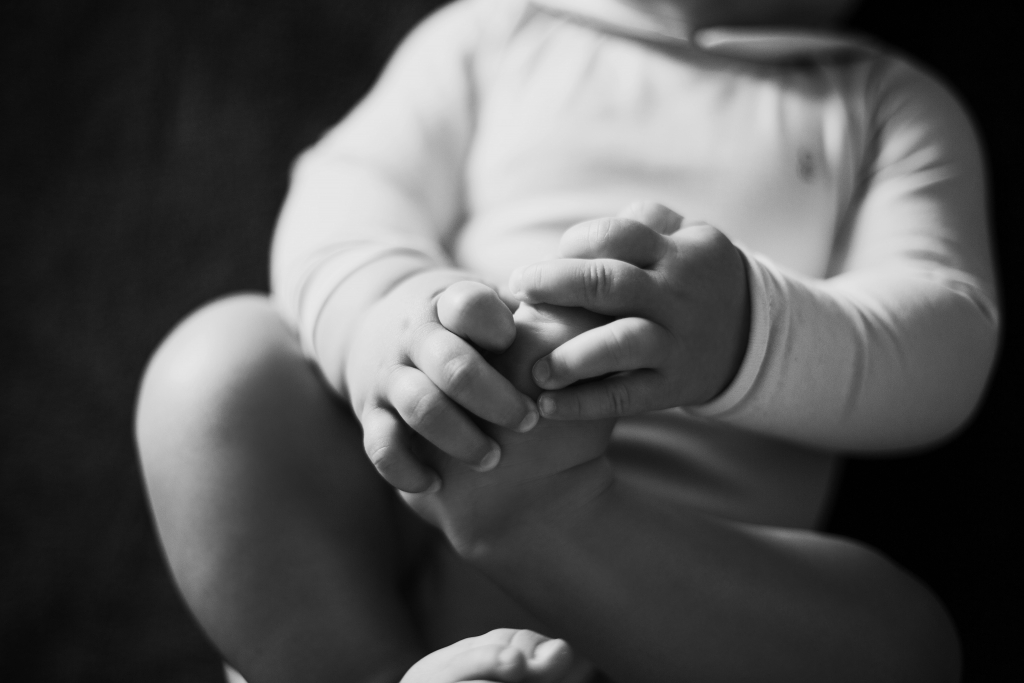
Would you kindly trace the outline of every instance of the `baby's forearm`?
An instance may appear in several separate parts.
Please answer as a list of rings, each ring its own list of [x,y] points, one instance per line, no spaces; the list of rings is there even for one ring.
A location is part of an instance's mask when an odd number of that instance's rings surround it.
[[[967,274],[950,269],[909,264],[851,272],[823,281],[797,276],[757,257],[749,257],[753,299],[752,334],[746,357],[730,388],[710,403],[688,409],[702,417],[721,420],[729,425],[827,450],[866,453],[918,448],[945,437],[965,423],[981,396],[995,353],[998,337],[998,313],[990,298]]]

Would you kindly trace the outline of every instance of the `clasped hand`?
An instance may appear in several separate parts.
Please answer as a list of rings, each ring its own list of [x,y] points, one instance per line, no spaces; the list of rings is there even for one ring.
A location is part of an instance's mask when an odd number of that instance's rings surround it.
[[[707,225],[682,226],[682,217],[657,204],[634,204],[617,217],[584,222],[567,230],[560,244],[561,257],[516,270],[508,286],[523,302],[589,310],[606,317],[576,329],[573,336],[532,363],[532,378],[543,391],[538,400],[542,416],[558,420],[595,420],[705,402],[721,392],[735,374],[746,348],[750,306],[744,257],[722,233]],[[482,353],[500,354],[511,346],[517,334],[512,312],[493,290],[457,271],[430,271],[408,278],[369,310],[358,326],[346,366],[346,386],[364,430],[364,446],[375,467],[390,484],[407,493],[435,492],[440,486],[438,451],[483,472],[497,467],[502,449],[477,420],[520,432],[529,432],[538,422],[538,408],[526,393],[537,394],[520,376],[515,387],[508,377],[526,374],[512,367],[500,374]]]
[[[490,288],[457,271],[429,271],[412,276],[394,288],[366,313],[354,333],[346,364],[346,387],[355,413],[363,427],[364,449],[383,478],[395,488],[411,493],[437,490],[442,485],[437,475],[438,463],[428,462],[436,450],[483,472],[495,468],[500,458],[500,447],[471,417],[520,432],[530,431],[539,419],[534,401],[522,394],[484,358],[480,351],[502,352],[513,343],[516,333],[511,311]]]
[[[745,353],[749,331],[750,305],[745,258],[724,234],[707,224],[683,225],[682,217],[659,204],[637,203],[615,216],[576,224],[562,236],[560,258],[520,268],[511,275],[509,286],[514,296],[525,302],[581,307],[616,319],[571,339],[535,363],[532,370],[537,385],[546,390],[537,401],[543,417],[574,420],[626,416],[669,407],[696,405],[709,401],[724,390],[736,374]]]

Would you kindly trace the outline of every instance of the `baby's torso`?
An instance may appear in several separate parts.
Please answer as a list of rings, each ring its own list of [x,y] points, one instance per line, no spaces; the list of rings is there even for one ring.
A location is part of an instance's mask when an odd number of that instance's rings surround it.
[[[472,145],[466,164],[468,220],[452,242],[457,262],[500,284],[518,266],[555,256],[562,231],[578,221],[615,214],[633,200],[656,200],[690,219],[709,222],[749,250],[807,277],[825,277],[836,255],[870,142],[863,92],[869,68],[855,63],[808,63],[800,66],[739,61],[682,46],[644,42],[554,12],[527,11],[503,46],[481,61],[479,104]],[[744,434],[672,410],[622,421],[616,429],[612,454],[623,476],[653,492],[734,518],[797,526],[815,525],[831,484],[835,459],[788,443]]]

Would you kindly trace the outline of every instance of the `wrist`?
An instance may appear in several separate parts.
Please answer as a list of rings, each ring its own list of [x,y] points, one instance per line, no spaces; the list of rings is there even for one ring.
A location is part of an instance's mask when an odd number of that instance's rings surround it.
[[[340,285],[334,288],[317,313],[312,331],[312,355],[326,380],[341,395],[346,396],[345,373],[346,364],[352,342],[361,321],[372,307],[398,283],[433,266],[423,257],[414,254],[399,252],[385,256],[367,264],[348,274]]]
[[[378,297],[379,301],[385,299],[412,299],[426,301],[435,298],[451,285],[459,282],[469,280],[483,282],[483,279],[473,273],[455,268],[439,267],[422,268],[396,280]]]
[[[465,273],[437,266],[416,255],[405,253],[397,253],[380,259],[348,276],[343,285],[336,288],[327,299],[317,317],[313,333],[313,357],[328,383],[342,396],[349,397],[347,380],[347,363],[354,340],[371,311],[384,300],[403,287],[410,291],[423,291],[432,287],[439,291],[452,282],[469,277]]]
[[[401,268],[401,264],[393,264],[388,277],[379,277],[368,284],[369,291],[356,290],[352,293],[360,297],[361,304],[355,314],[343,315],[354,308],[348,292],[339,293],[338,313],[330,320],[341,329],[332,342],[319,347],[318,359],[323,370],[330,361],[332,374],[325,374],[341,395],[351,401],[358,414],[359,410],[353,391],[352,376],[372,372],[374,368],[361,367],[359,359],[368,357],[356,349],[369,350],[388,340],[381,337],[381,331],[391,330],[411,313],[431,305],[431,301],[453,283],[470,279],[480,279],[470,273],[451,268],[425,267],[421,263],[418,268]],[[355,286],[361,284],[354,279]]]

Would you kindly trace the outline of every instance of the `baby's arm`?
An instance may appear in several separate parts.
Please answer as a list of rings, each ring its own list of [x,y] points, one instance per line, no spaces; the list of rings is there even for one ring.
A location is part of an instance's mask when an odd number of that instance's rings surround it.
[[[493,370],[469,341],[487,349],[487,340],[462,340],[441,326],[435,308],[436,298],[448,285],[479,277],[450,267],[442,243],[460,223],[464,211],[463,168],[472,129],[473,103],[472,63],[480,42],[489,38],[480,26],[481,4],[470,0],[448,6],[426,20],[404,42],[371,92],[345,120],[298,160],[276,233],[272,256],[272,287],[277,304],[298,330],[305,352],[316,362],[328,384],[350,400],[364,430],[367,450],[381,474],[393,485],[406,491],[426,490],[436,478],[412,456],[418,435],[467,463],[494,462],[495,444],[470,417],[526,430],[536,421],[536,407]],[[490,341],[508,346],[512,337]]]
[[[618,217],[593,220],[573,226],[562,236],[560,253],[565,257],[516,270],[510,280],[510,290],[524,301],[581,307],[615,317],[612,322],[570,340],[533,366],[533,377],[543,389],[560,390],[575,382],[612,373],[626,373],[541,396],[541,411],[548,417],[560,419],[590,419],[612,415],[623,416],[659,409],[704,403],[722,391],[735,374],[746,349],[750,306],[744,259],[737,248],[720,231],[703,224],[681,228],[682,217],[658,204],[638,204],[627,207]]]
[[[757,254],[746,254],[751,310],[746,352],[723,392],[708,403],[679,402],[694,413],[740,427],[829,449],[872,451],[920,446],[945,436],[964,423],[978,401],[993,361],[998,338],[998,313],[988,239],[983,166],[977,140],[960,105],[937,83],[900,62],[893,62],[881,71],[866,107],[874,109],[878,144],[862,198],[850,217],[850,237],[835,248],[836,275],[818,280],[783,270]],[[665,357],[658,348],[639,361],[617,365],[620,346],[612,336],[593,333],[586,348],[579,339],[547,358],[552,377],[537,379],[551,391],[540,398],[544,415],[557,418],[600,417],[664,406],[650,399],[663,397]],[[517,275],[525,299],[610,310],[593,302],[601,298],[636,299],[637,293],[625,291],[644,278],[619,279],[604,277],[614,270],[585,250],[571,253],[581,242],[566,234],[570,254],[592,259],[569,277],[553,277],[570,271],[563,260],[531,266]],[[642,383],[637,372],[580,388],[562,389],[574,380],[613,370],[657,369]],[[656,284],[672,285],[653,268],[634,268]],[[644,317],[643,310],[618,308],[614,315]],[[693,383],[693,363],[686,364],[682,382]],[[721,348],[734,348],[734,338],[719,336]],[[631,255],[624,255],[614,269],[624,272]],[[701,356],[685,345],[680,348],[697,363]],[[724,307],[707,319],[734,314]],[[692,288],[696,299],[708,293]]]

